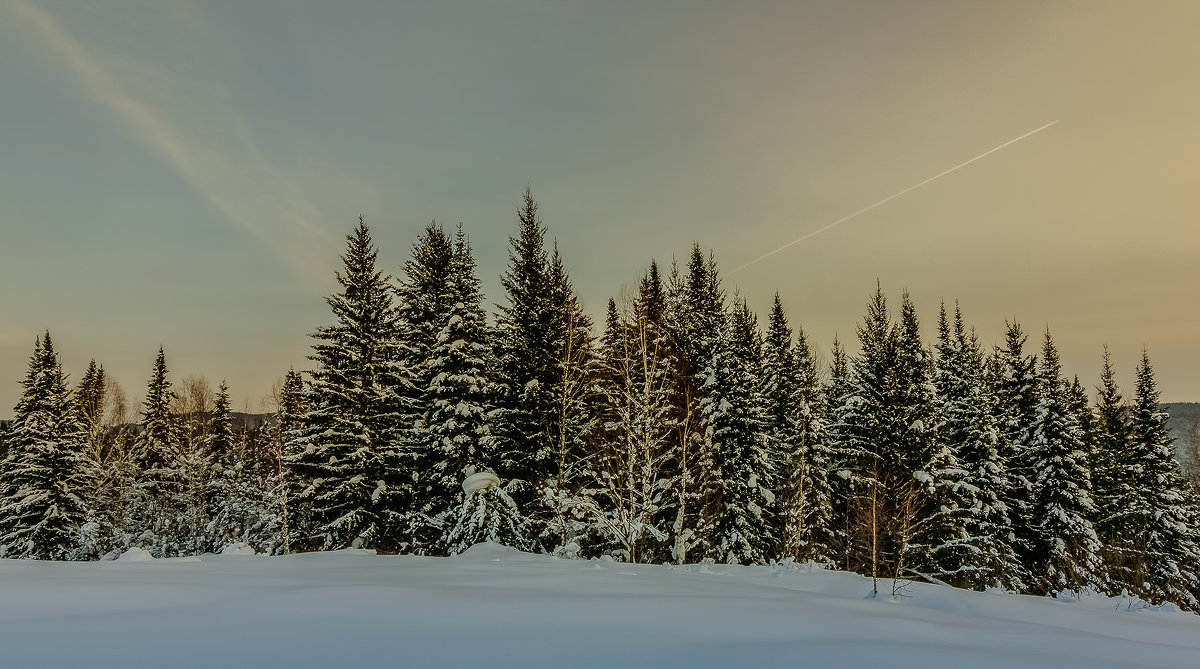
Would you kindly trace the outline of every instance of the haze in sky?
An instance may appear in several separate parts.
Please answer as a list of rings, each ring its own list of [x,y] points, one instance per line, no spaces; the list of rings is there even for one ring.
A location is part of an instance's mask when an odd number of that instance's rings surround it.
[[[100,2],[0,0],[0,417],[10,415],[36,335],[49,328],[74,380],[94,356],[134,398],[141,396],[159,345],[165,346],[173,378],[196,373],[228,381],[239,408],[252,409],[289,367],[305,369],[310,331],[332,319],[322,296],[332,291],[344,237],[362,212],[376,236],[385,270],[397,274],[418,231],[433,219],[469,232],[490,303],[496,301],[522,189],[528,184],[591,312],[639,278],[651,260],[685,259],[693,240],[715,250],[728,287],[764,314],[775,290],[821,351],[836,335],[850,344],[877,278],[895,303],[907,287],[932,338],[939,300],[958,301],[987,346],[1001,339],[1005,319],[1018,318],[1037,341],[1049,324],[1069,372],[1095,385],[1104,343],[1110,347],[1127,395],[1141,346],[1149,347],[1165,401],[1200,400],[1200,271],[1200,89],[1195,84],[1200,52],[1200,2],[510,2],[506,3]],[[1055,120],[1048,128],[734,272],[740,266]]]

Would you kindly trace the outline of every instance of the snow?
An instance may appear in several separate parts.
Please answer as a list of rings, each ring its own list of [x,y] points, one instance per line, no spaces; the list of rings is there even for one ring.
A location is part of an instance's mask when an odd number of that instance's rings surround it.
[[[869,578],[802,565],[744,567],[710,564],[675,567],[569,560],[516,552],[486,543],[453,558],[374,555],[372,551],[352,550],[278,557],[209,555],[189,561],[174,559],[72,563],[0,560],[0,646],[6,667],[170,667],[265,666],[613,667],[618,666],[758,667],[838,666],[1017,668],[1187,667],[1200,658],[1200,616],[1169,610],[1137,609],[1130,601],[1095,596],[1066,600],[974,592],[923,584],[907,584],[899,598],[872,598]],[[891,582],[881,582],[879,591],[891,593]]]

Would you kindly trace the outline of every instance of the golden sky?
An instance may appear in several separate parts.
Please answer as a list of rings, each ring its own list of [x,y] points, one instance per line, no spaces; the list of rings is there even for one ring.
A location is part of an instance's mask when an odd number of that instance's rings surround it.
[[[775,291],[822,351],[838,336],[850,341],[877,278],[894,301],[908,288],[931,336],[939,300],[958,300],[987,345],[999,340],[1006,319],[1018,318],[1034,336],[1050,326],[1069,372],[1094,385],[1104,343],[1110,347],[1127,393],[1141,346],[1149,348],[1166,401],[1200,400],[1200,271],[1200,84],[1200,2],[993,2],[311,3],[89,3],[0,0],[0,283],[0,407],[11,407],[36,334],[50,328],[75,379],[94,356],[134,395],[140,395],[159,344],[166,347],[173,373],[226,378],[243,408],[253,405],[289,367],[305,368],[309,332],[330,319],[325,305],[343,236],[365,212],[387,270],[397,273],[417,232],[433,218],[470,232],[489,299],[495,302],[520,194],[529,183],[579,289],[594,313],[656,259],[684,258],[693,240],[715,250],[728,282],[762,314]],[[737,272],[738,266],[1054,121],[1039,132]]]

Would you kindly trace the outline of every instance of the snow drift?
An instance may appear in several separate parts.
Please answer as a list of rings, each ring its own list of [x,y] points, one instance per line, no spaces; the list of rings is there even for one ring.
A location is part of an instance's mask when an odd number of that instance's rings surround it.
[[[1066,601],[909,583],[900,598],[871,598],[871,581],[857,575],[788,564],[772,567],[705,565],[674,567],[556,559],[484,544],[454,558],[387,556],[353,550],[274,557],[229,554],[180,559],[71,563],[0,560],[0,665],[14,667],[402,666],[407,667],[859,667],[1181,667],[1196,666],[1200,653],[1200,616],[1171,610],[1139,608],[1129,601],[1096,596]]]

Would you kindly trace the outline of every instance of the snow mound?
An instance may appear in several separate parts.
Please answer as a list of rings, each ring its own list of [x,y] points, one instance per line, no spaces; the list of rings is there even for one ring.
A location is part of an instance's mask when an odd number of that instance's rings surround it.
[[[255,555],[257,554],[255,550],[247,544],[243,542],[227,544],[218,554],[225,556],[230,555]]]
[[[493,542],[484,542],[471,547],[462,553],[454,556],[454,559],[462,560],[491,561],[498,562],[521,554],[521,552],[509,547]]]
[[[133,562],[138,561],[150,561],[155,560],[154,556],[148,551],[144,549],[136,547],[132,547],[127,550],[116,558],[119,561]]]

